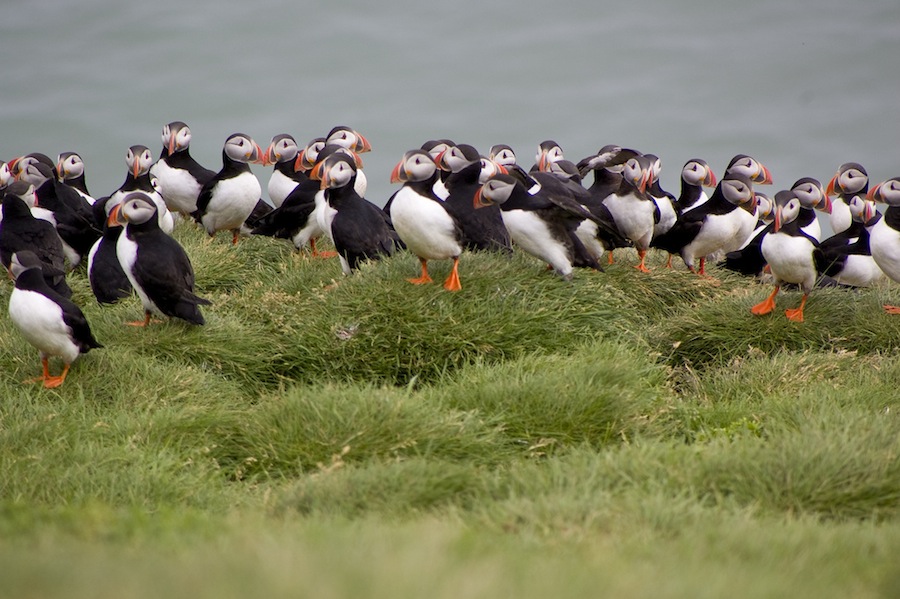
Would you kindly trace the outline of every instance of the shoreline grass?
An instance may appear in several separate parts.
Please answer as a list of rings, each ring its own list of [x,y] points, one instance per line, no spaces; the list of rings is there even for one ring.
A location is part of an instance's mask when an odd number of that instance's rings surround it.
[[[75,297],[104,347],[79,358],[63,387],[54,391],[20,382],[39,373],[37,354],[3,317],[0,325],[0,596],[105,597],[191,596],[478,597],[515,593],[520,597],[622,595],[639,597],[888,596],[900,581],[895,555],[900,546],[900,367],[895,359],[900,323],[880,310],[895,288],[814,291],[803,324],[788,323],[781,312],[757,319],[748,310],[769,288],[712,267],[713,280],[661,268],[662,256],[652,256],[650,276],[633,270],[634,256],[624,251],[605,273],[578,271],[573,282],[561,281],[528,255],[465,254],[460,263],[461,293],[407,283],[419,265],[408,253],[368,265],[352,277],[342,277],[337,262],[310,258],[273,239],[250,238],[233,247],[184,225],[175,232],[193,260],[199,294],[212,300],[204,328],[167,322],[142,330],[122,325],[141,313],[135,298],[107,308],[95,305],[82,271],[70,275]],[[450,265],[436,262],[432,274],[438,282]],[[784,293],[778,308],[793,306],[794,294]],[[8,302],[9,285],[2,285],[0,301]]]

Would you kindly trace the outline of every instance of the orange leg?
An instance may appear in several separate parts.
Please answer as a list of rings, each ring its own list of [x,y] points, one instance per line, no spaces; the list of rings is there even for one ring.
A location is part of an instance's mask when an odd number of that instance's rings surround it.
[[[30,378],[23,381],[24,384],[29,384],[34,383],[40,381],[45,381],[51,378],[49,372],[49,360],[46,356],[41,358],[42,366],[42,376]]]
[[[458,273],[458,266],[459,258],[455,257],[452,269],[450,274],[444,283],[444,288],[449,291],[459,291],[462,289]]]
[[[337,256],[337,252],[329,251],[318,251],[316,247],[316,242],[315,238],[310,238],[310,244],[312,252],[312,256],[316,258],[331,258]]]
[[[609,266],[614,264],[614,259],[612,250],[609,250],[607,253],[608,259],[607,261]]]
[[[651,271],[646,267],[645,263],[645,259],[647,254],[647,250],[637,250],[640,258],[639,266],[638,264],[635,268],[642,272],[647,273]]]
[[[60,376],[56,377],[45,377],[43,383],[44,387],[49,389],[59,387],[64,381],[68,373],[70,368],[70,364],[65,364],[64,368]]]
[[[415,278],[407,279],[410,283],[418,285],[426,284],[432,282],[432,280],[427,271],[427,260],[419,257],[421,265],[422,274],[419,278]]]
[[[233,245],[237,245],[239,239],[240,233],[241,232],[237,229],[236,229],[232,231],[233,235],[232,243]]]
[[[802,297],[801,302],[798,308],[794,309],[789,309],[785,311],[785,314],[788,319],[794,322],[803,322],[804,318],[803,315],[803,311],[808,298],[808,294],[804,294]]]
[[[151,313],[145,310],[145,317],[143,321],[138,321],[126,322],[125,324],[128,326],[142,327],[146,327],[150,324],[151,320]]]
[[[775,298],[781,287],[776,286],[772,293],[767,299],[751,308],[751,312],[755,315],[763,315],[768,314],[774,310],[775,306]]]
[[[885,304],[883,307],[886,313],[894,315],[900,314],[900,306],[896,306],[890,305]]]
[[[705,276],[706,275],[705,268],[705,257],[701,257],[700,260],[700,266],[698,274],[701,276]]]
[[[669,253],[668,258],[665,267],[665,268],[670,269],[672,268],[673,255]]]

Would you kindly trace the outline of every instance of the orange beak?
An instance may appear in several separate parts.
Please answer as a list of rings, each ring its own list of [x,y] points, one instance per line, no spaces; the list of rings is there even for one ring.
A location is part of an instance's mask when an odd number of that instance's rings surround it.
[[[781,205],[776,207],[774,222],[774,232],[778,232],[780,230],[782,221],[782,209]]]
[[[548,151],[543,150],[539,158],[538,163],[538,170],[542,172],[546,172],[548,163],[547,156]]]
[[[866,202],[864,206],[863,219],[863,224],[867,223],[872,220],[875,215],[875,208],[873,202]]]
[[[371,151],[372,147],[368,140],[361,134],[357,133],[358,139],[357,144],[355,150],[360,153]]]
[[[169,155],[173,154],[175,150],[176,140],[176,136],[174,135],[170,135],[170,137],[168,147],[168,151]]]
[[[835,190],[837,179],[839,175],[837,174],[833,177],[832,177],[827,186],[825,192],[827,196],[832,196],[837,194]]]
[[[118,204],[113,207],[108,216],[107,221],[107,226],[116,226],[124,224],[120,219],[121,205],[122,204]]]
[[[134,178],[138,178],[140,174],[140,168],[141,170],[140,161],[136,156],[132,167],[132,174]]]
[[[871,188],[867,193],[866,198],[867,200],[878,201],[878,197],[879,193],[882,183],[880,183]]]
[[[262,156],[261,165],[266,166],[276,163],[278,158],[275,152],[275,144],[273,143],[268,146],[266,152]]]
[[[475,193],[473,197],[473,207],[476,209],[483,208],[489,204],[484,200],[482,192],[482,188],[478,188]]]
[[[320,180],[322,167],[322,162],[315,165],[309,173],[309,178],[315,180]]]
[[[402,168],[404,160],[401,160],[393,169],[390,176],[390,181],[392,184],[395,183],[403,182],[407,180],[407,176],[405,172]]]
[[[251,153],[249,158],[251,162],[266,165],[265,159],[266,161],[265,155],[259,145],[254,142],[254,147]]]
[[[760,165],[762,169],[763,179],[759,184],[773,184],[773,178],[768,168],[763,165]]]
[[[294,165],[294,170],[298,172],[305,172],[309,169],[305,159],[305,148],[298,153],[298,154],[295,160]]]
[[[707,168],[707,176],[703,179],[702,185],[707,187],[714,188],[717,184],[717,180],[715,175],[711,168]]]
[[[821,208],[825,213],[831,214],[832,210],[832,202],[829,196],[823,190],[823,198],[822,202],[823,204]]]

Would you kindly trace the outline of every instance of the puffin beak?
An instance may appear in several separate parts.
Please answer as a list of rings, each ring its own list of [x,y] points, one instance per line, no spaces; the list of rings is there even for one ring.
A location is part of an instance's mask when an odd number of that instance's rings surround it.
[[[329,177],[330,179],[327,169],[325,172],[321,174],[320,186],[320,190],[324,190],[328,188],[329,186]]]
[[[296,172],[304,172],[308,170],[305,159],[305,148],[299,152],[295,160],[293,167]]]
[[[863,219],[863,223],[865,224],[871,221],[875,214],[875,208],[872,202],[867,201],[864,205]]]
[[[393,183],[404,182],[407,178],[407,174],[402,169],[403,163],[402,159],[393,169],[390,176],[390,181],[393,185]]]
[[[357,132],[356,134],[358,138],[355,150],[360,153],[371,151],[372,147],[369,141],[362,135]]]
[[[546,172],[548,163],[547,156],[548,151],[543,150],[540,155],[538,162],[538,170],[542,172]]]
[[[20,173],[17,172],[16,165],[22,157],[17,157],[12,159],[8,163],[8,167],[12,176],[14,180],[19,180]]]
[[[642,174],[641,179],[639,183],[638,188],[641,193],[645,193],[648,186],[650,182],[650,175],[648,171],[643,171]]]
[[[121,219],[121,204],[118,204],[113,207],[108,216],[107,221],[107,226],[115,226],[125,224]]]
[[[438,169],[445,171],[448,170],[443,160],[443,157],[447,150],[441,151],[438,155],[434,157],[434,161]]]
[[[136,156],[132,168],[132,173],[135,179],[140,175],[140,161]]]
[[[821,209],[826,213],[831,214],[832,210],[832,202],[829,196],[823,191],[823,196],[822,205]]]
[[[714,188],[717,184],[717,180],[715,174],[711,168],[707,168],[707,176],[703,179],[702,185],[710,188]]]
[[[64,178],[65,174],[67,174],[65,169],[64,160],[59,160],[56,165],[56,169],[59,174],[60,178]]]
[[[780,230],[782,222],[782,206],[777,206],[775,211],[774,226],[774,232],[778,232]]]
[[[175,149],[176,142],[175,135],[170,135],[170,137],[168,147],[168,152],[170,156],[174,153]]]
[[[753,215],[756,210],[756,194],[752,193],[749,201],[744,203],[740,206],[749,213]]]
[[[479,209],[488,206],[489,202],[484,198],[482,192],[483,187],[479,187],[476,191],[473,198],[473,205],[474,209]]]
[[[773,183],[773,178],[768,168],[761,164],[760,164],[762,171],[763,180],[757,183],[765,185]]]
[[[358,153],[351,151],[357,169],[362,169],[363,167],[363,162],[361,158]]]
[[[869,190],[866,195],[866,200],[879,201],[879,193],[882,183],[879,183]]]
[[[508,169],[504,166],[495,162],[496,163],[494,163],[499,173],[504,174],[509,174],[509,173]]]
[[[271,164],[275,164],[277,161],[277,157],[275,154],[275,143],[269,145],[264,154],[262,154],[262,158],[261,162],[262,166],[267,166]]]
[[[253,150],[250,155],[249,160],[254,163],[265,165],[266,164],[265,159],[266,161],[265,155],[259,145],[254,142],[253,146]]]
[[[825,192],[827,196],[831,196],[836,195],[835,189],[838,176],[837,174],[833,177],[832,177],[827,186]]]
[[[309,173],[309,178],[315,180],[320,180],[322,167],[322,162],[315,165]]]

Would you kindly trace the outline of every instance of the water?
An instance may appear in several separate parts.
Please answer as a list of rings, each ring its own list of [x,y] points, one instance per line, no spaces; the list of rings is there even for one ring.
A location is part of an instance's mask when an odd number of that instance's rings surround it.
[[[791,2],[768,0],[742,3],[657,0],[634,2],[458,1],[451,3],[342,1],[328,4],[264,0],[251,3],[85,0],[31,0],[6,6],[0,28],[0,55],[4,58],[0,91],[0,159],[39,150],[53,157],[70,149],[83,155],[90,192],[99,197],[116,189],[125,178],[125,150],[138,142],[159,152],[161,125],[173,120],[187,121],[194,134],[192,153],[203,165],[218,171],[224,139],[237,130],[250,134],[264,147],[275,133],[290,133],[302,144],[339,124],[351,125],[369,138],[374,150],[364,157],[370,200],[382,205],[394,190],[388,174],[403,152],[431,138],[446,137],[486,150],[494,143],[509,143],[528,167],[541,140],[554,138],[575,161],[612,142],[661,156],[663,186],[677,193],[681,164],[693,157],[705,158],[719,175],[733,154],[749,153],[770,167],[776,180],[772,192],[805,175],[827,181],[842,162],[858,161],[876,182],[900,174],[900,26],[900,4],[895,0]],[[254,166],[265,188],[269,170]]]

